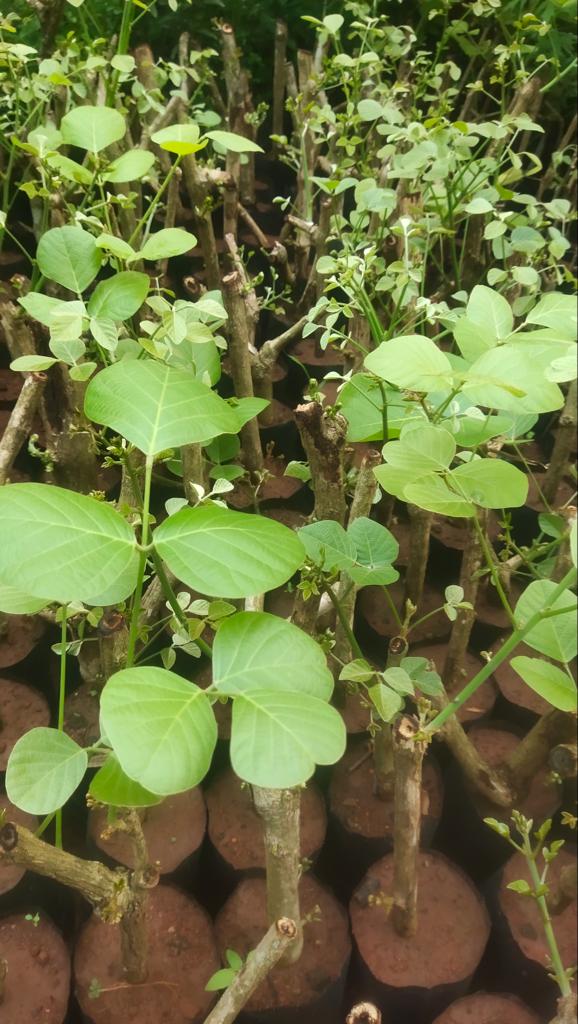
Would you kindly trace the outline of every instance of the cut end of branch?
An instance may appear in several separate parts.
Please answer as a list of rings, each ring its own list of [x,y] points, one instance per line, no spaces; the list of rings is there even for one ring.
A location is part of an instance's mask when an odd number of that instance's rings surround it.
[[[286,939],[291,940],[296,939],[298,932],[297,925],[292,919],[284,917],[277,920],[276,925],[276,929],[280,936]]]
[[[355,1005],[346,1019],[346,1024],[381,1024],[382,1018],[381,1012],[374,1005],[366,1002]]]
[[[18,843],[18,833],[16,825],[11,822],[6,822],[0,829],[0,850],[5,853],[10,853],[15,849]]]
[[[388,650],[388,655],[395,657],[403,657],[407,653],[408,647],[407,640],[401,636],[395,636],[389,641]]]
[[[400,718],[395,727],[396,740],[406,743],[411,742],[419,732],[419,723],[416,718],[412,716],[405,715]]]

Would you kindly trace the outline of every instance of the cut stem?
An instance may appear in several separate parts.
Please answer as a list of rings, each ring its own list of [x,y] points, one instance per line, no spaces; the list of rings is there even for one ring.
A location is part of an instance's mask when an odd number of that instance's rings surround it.
[[[394,847],[394,901],[392,909],[392,920],[398,935],[409,938],[417,932],[418,865],[421,825],[422,768],[426,745],[423,741],[417,739],[418,722],[405,715],[396,725],[393,736],[394,750],[395,783],[394,798],[395,802]]]
[[[262,820],[266,855],[267,909],[269,921],[273,923],[283,917],[291,919],[296,925],[295,937],[284,955],[283,963],[294,963],[300,958],[303,946],[299,891],[301,873],[300,856],[300,789],[272,789],[253,786],[253,797],[256,810]]]

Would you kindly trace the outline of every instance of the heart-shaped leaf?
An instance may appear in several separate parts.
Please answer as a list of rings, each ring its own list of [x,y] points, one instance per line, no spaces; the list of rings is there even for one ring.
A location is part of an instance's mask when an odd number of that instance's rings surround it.
[[[61,808],[75,791],[83,778],[88,764],[88,754],[65,733],[46,727],[38,727],[27,732],[16,742],[9,758],[6,775],[6,791],[11,802],[28,813],[42,815],[49,814]]]

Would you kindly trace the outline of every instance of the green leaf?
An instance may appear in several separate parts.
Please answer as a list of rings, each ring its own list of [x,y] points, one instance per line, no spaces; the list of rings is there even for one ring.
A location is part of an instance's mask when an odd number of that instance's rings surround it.
[[[360,101],[357,106],[357,112],[362,121],[374,121],[382,117],[383,113],[383,106],[378,101],[368,98]]]
[[[97,802],[113,807],[145,807],[157,805],[162,798],[145,789],[125,774],[114,754],[110,754],[103,765],[95,774],[89,789],[90,796]]]
[[[41,599],[28,595],[19,589],[7,584],[0,583],[0,611],[7,614],[20,615],[36,614],[50,603],[49,599]]]
[[[69,225],[48,230],[42,235],[37,250],[37,258],[38,268],[44,276],[78,294],[82,293],[92,282],[98,273],[102,262],[102,254],[91,234],[79,227]]]
[[[148,359],[120,361],[105,368],[90,383],[85,394],[85,413],[91,420],[113,428],[147,455],[154,455],[168,448],[190,443],[206,441],[222,433],[236,432],[235,416],[226,402],[186,371]]]
[[[530,885],[527,881],[522,879],[513,881],[507,884],[507,888],[519,895],[528,896],[533,896],[533,891]]]
[[[55,729],[40,727],[28,731],[16,742],[9,758],[6,774],[6,792],[11,802],[28,813],[42,815],[49,814],[61,808],[75,791],[83,778],[88,764],[88,754],[66,734]]]
[[[363,441],[382,440],[384,436],[384,426],[385,422],[384,403],[387,407],[387,417],[388,435],[390,440],[398,436],[401,428],[415,408],[414,403],[405,402],[398,391],[388,387],[368,374],[357,373],[343,387],[339,394],[342,412],[348,422],[347,441]]]
[[[511,666],[533,690],[549,703],[561,711],[574,712],[577,708],[577,689],[574,680],[558,667],[540,659],[523,656],[518,656],[511,659]]]
[[[26,295],[19,298],[18,302],[33,318],[37,320],[45,326],[50,327],[54,311],[61,307],[63,303],[62,300],[58,299],[36,292],[31,292]]]
[[[188,790],[199,784],[208,770],[217,740],[217,726],[208,696],[198,686],[167,670],[154,667],[136,667],[117,672],[109,678],[101,694],[101,719],[103,729],[123,770],[128,777],[153,793],[165,796]]]
[[[550,412],[562,407],[565,400],[559,387],[545,378],[545,367],[536,357],[536,353],[528,349],[523,342],[500,345],[485,353],[477,359],[469,369],[464,382],[463,391],[474,404],[512,412],[516,414]]]
[[[90,317],[104,318],[116,321],[127,320],[136,313],[143,303],[149,290],[150,280],[147,274],[134,271],[123,271],[98,283],[88,303],[87,310]]]
[[[202,149],[206,143],[199,143],[200,131],[199,126],[193,122],[189,123],[170,125],[154,133],[151,137],[152,141],[156,143],[162,149],[180,156],[190,155]]]
[[[401,500],[405,500],[405,496],[406,488],[415,483],[416,476],[411,467],[399,468],[385,464],[375,468],[374,473],[380,485],[386,493],[391,494]],[[426,476],[423,480],[435,480],[438,478]]]
[[[344,666],[340,672],[339,679],[343,681],[350,681],[360,683],[365,683],[370,681],[377,672],[365,659],[357,659]]]
[[[345,569],[353,580],[360,585],[365,585],[369,583],[387,585],[396,581],[400,576],[391,566],[399,554],[399,545],[389,530],[376,522],[366,517],[359,517],[349,525],[347,535],[354,544],[356,566]]]
[[[411,468],[414,479],[420,476],[445,470],[452,462],[456,453],[456,443],[451,434],[444,427],[437,427],[421,421],[415,421],[403,428],[400,439],[386,444],[383,449],[384,457],[390,465],[402,469]]]
[[[104,233],[97,237],[95,243],[99,249],[103,249],[110,253],[117,258],[124,261],[130,261],[136,258],[135,250],[124,240],[111,235]]]
[[[335,521],[328,520],[311,523],[298,530],[298,535],[304,546],[307,556],[315,563],[327,572],[351,567],[356,559],[356,548],[354,542],[341,525]]]
[[[138,555],[134,534],[126,520],[110,506],[94,498],[55,486],[32,483],[22,483],[0,488],[0,580],[4,583],[15,579],[23,591],[34,597],[65,603],[75,601],[98,605],[114,604],[127,598],[134,590],[138,564]]]
[[[59,153],[49,154],[46,161],[48,165],[62,177],[66,180],[87,186],[91,186],[93,181],[93,173],[87,168],[73,160]]]
[[[323,17],[323,24],[324,26],[330,34],[335,35],[340,30],[344,23],[344,17],[340,14],[331,14]]]
[[[305,555],[303,544],[294,532],[276,521],[257,515],[235,512],[212,504],[194,509],[183,509],[161,524],[155,531],[153,541],[158,554],[181,581],[204,595],[228,598],[246,597],[273,589],[284,584],[303,562]]]
[[[467,498],[484,508],[510,508],[523,506],[528,496],[528,478],[521,470],[502,459],[474,459],[457,467],[451,471],[451,478]]]
[[[575,296],[558,292],[549,292],[541,297],[538,303],[526,318],[526,323],[548,327],[554,329],[563,337],[572,340],[576,337],[577,319],[577,314]]]
[[[237,134],[226,131],[217,130],[213,130],[206,133],[205,137],[216,143],[224,149],[230,151],[238,153],[257,152],[264,152],[261,147],[251,140]]]
[[[141,250],[135,255],[134,259],[140,258],[150,261],[154,261],[183,254],[194,248],[197,243],[196,237],[184,229],[178,228],[165,228],[149,236]]]
[[[466,313],[468,320],[490,330],[499,340],[507,337],[513,329],[514,323],[513,313],[509,303],[501,294],[483,285],[476,285],[472,291],[466,309]]]
[[[403,698],[397,693],[389,687],[381,683],[368,687],[367,694],[383,722],[391,722],[394,717],[403,707]]]
[[[305,693],[278,692],[272,687],[267,690],[252,690],[234,698],[232,718],[231,761],[235,773],[246,782],[271,788],[288,788],[305,783],[312,775],[317,764],[334,764],[345,751],[346,737],[344,722],[338,711],[324,701]]]
[[[10,363],[10,369],[17,372],[41,372],[49,368],[59,361],[57,358],[33,355],[27,355],[18,357]]]
[[[383,673],[383,678],[386,684],[397,693],[401,694],[402,696],[413,695],[414,691],[414,685],[410,676],[405,669],[398,666],[385,669]]]
[[[258,690],[273,689],[277,692],[297,692],[329,701],[333,688],[333,680],[322,649],[312,638],[290,622],[268,613],[252,612],[241,612],[226,619],[219,627],[213,647],[213,685],[220,693],[232,696]]]
[[[268,400],[256,397],[246,397],[229,399],[229,404],[236,420],[236,431],[240,431],[245,424],[260,414],[270,404]]]
[[[237,971],[231,968],[224,968],[215,972],[208,981],[205,987],[205,991],[210,992],[219,991],[228,988],[235,979]]]
[[[379,377],[400,388],[422,392],[441,391],[452,384],[453,372],[449,359],[430,339],[419,335],[408,335],[395,338],[383,343],[366,357],[365,366]]]
[[[572,524],[570,534],[570,546],[571,556],[574,567],[577,567],[578,563],[577,559],[578,557],[578,520],[575,515]]]
[[[565,590],[553,605],[551,610],[570,608],[569,612],[541,620],[524,638],[524,643],[550,658],[568,664],[576,655],[578,647],[576,632],[576,613],[572,610],[576,604],[576,596],[569,590]],[[558,585],[550,580],[535,580],[527,587],[518,600],[515,611],[515,619],[518,626],[522,626],[537,612],[541,611]]]
[[[126,130],[126,124],[125,119],[119,111],[107,106],[94,106],[84,105],[68,112],[62,119],[60,128],[64,142],[95,154],[124,137]]]
[[[432,512],[455,517],[473,517],[475,510],[474,505],[466,500],[459,494],[453,491],[441,477],[431,475],[409,484],[404,489],[404,498],[421,508]]]
[[[96,342],[107,351],[114,352],[118,346],[119,334],[117,324],[112,320],[92,317],[89,325],[91,334]]]
[[[155,162],[155,157],[151,152],[137,148],[123,154],[117,159],[110,163],[103,174],[104,180],[115,183],[125,183],[139,180],[146,175]]]

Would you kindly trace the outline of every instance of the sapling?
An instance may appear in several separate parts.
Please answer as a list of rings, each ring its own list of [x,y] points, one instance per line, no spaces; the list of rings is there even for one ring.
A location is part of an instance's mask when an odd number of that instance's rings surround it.
[[[534,899],[538,908],[545,938],[549,951],[551,974],[560,992],[557,1015],[550,1024],[571,1024],[576,1019],[577,1003],[576,993],[572,987],[572,979],[576,970],[575,966],[564,967],[556,938],[555,916],[576,899],[576,868],[570,865],[561,871],[557,891],[552,891],[548,883],[549,867],[564,845],[564,840],[556,840],[548,846],[546,840],[552,826],[551,820],[547,820],[535,831],[533,821],[524,817],[520,812],[514,811],[511,818],[516,838],[507,824],[488,817],[484,822],[506,841],[510,846],[524,857],[530,878],[530,883],[525,879],[509,882],[508,888],[519,894],[521,898]]]

